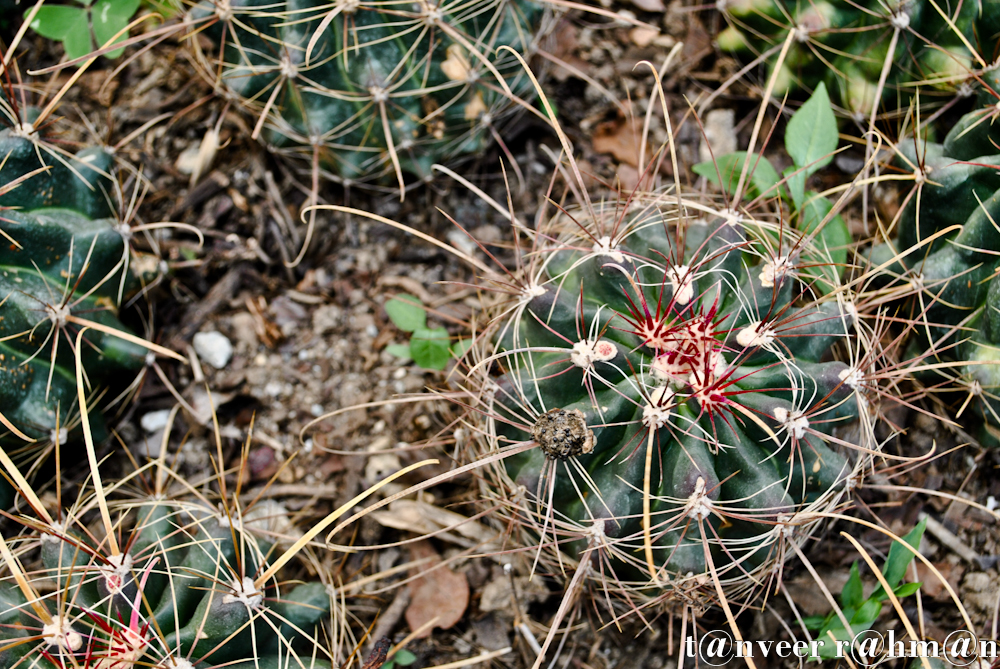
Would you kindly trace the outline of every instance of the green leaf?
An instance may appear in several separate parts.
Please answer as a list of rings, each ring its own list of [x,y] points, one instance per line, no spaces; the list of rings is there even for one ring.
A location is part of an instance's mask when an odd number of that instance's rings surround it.
[[[426,321],[426,314],[422,306],[422,302],[417,297],[407,294],[401,294],[388,301],[385,305],[386,312],[396,327],[403,331],[412,332],[425,327]]]
[[[397,664],[401,666],[408,666],[413,664],[417,659],[416,655],[405,649],[401,649],[393,656],[392,660]]]
[[[91,14],[94,32],[99,48],[103,46],[119,32],[126,27],[137,10],[139,5],[139,0],[97,0]],[[106,54],[107,58],[112,59],[120,57],[123,52],[122,48]],[[124,41],[129,36],[126,32],[115,41],[117,42]]]
[[[695,173],[706,178],[709,182],[721,186],[728,194],[734,194],[748,153],[743,151],[723,155],[716,158],[715,162],[709,161],[696,164],[691,168]],[[780,180],[779,174],[770,162],[765,158],[752,154],[750,168],[753,172],[749,176],[749,185],[746,190],[749,197],[754,198],[764,193],[769,193],[773,196],[776,192],[770,192],[776,188]]]
[[[67,6],[42,6],[29,26],[37,33],[49,39],[62,41],[75,31],[81,31],[89,37],[89,28],[87,24],[87,13],[85,9]],[[30,11],[25,12],[25,19]]]
[[[461,339],[455,343],[451,350],[452,356],[456,358],[461,358],[472,346],[475,340],[467,338],[465,339]]]
[[[72,60],[79,58],[88,54],[94,50],[93,42],[91,38],[89,24],[84,16],[78,28],[70,32],[63,41],[67,59]]]
[[[903,584],[894,589],[893,591],[897,598],[903,598],[911,595],[920,590],[923,583],[919,582],[909,583]],[[888,599],[887,595],[885,599]]]
[[[409,344],[401,345],[403,344],[392,344],[387,346],[386,347],[386,351],[393,355],[402,359],[408,360],[412,359],[412,356]]]
[[[862,603],[862,604],[850,619],[851,626],[855,633],[866,630],[874,623],[881,611],[883,605],[878,601],[870,598]]]
[[[842,265],[846,263],[848,254],[848,247],[853,241],[846,223],[839,214],[823,225],[816,238],[816,245],[820,248],[829,249],[831,260],[834,264]],[[804,234],[808,234],[814,231],[823,221],[833,208],[833,204],[827,198],[821,197],[813,191],[809,191],[806,195],[806,202],[801,211],[797,227]]]
[[[857,562],[855,561],[851,566],[849,578],[845,584],[841,592],[842,607],[858,609],[864,601],[863,591],[863,587]]]
[[[882,571],[885,578],[891,588],[895,588],[901,581],[908,567],[914,558],[914,554],[899,542],[895,541],[891,547]],[[926,518],[918,523],[903,539],[904,542],[917,550],[926,526]],[[880,586],[870,598],[884,598],[884,589]]]
[[[821,82],[809,100],[789,119],[785,135],[785,145],[788,153],[799,168],[804,168],[788,179],[788,187],[795,199],[796,193],[803,193],[806,178],[814,172],[830,163],[832,159],[832,152],[836,150],[838,142],[838,134],[836,121],[825,85]]]
[[[823,628],[827,617],[816,615],[812,616],[803,617],[800,622],[810,631],[817,631]]]
[[[450,340],[447,330],[440,328],[432,330],[424,328],[419,328],[413,334],[410,344],[410,351],[415,363],[421,367],[426,369],[443,370],[451,358],[450,350]]]

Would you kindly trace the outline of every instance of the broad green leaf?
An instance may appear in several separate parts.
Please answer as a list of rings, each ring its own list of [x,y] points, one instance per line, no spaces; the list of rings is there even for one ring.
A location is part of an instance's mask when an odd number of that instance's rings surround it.
[[[860,607],[864,601],[863,590],[863,586],[860,575],[858,563],[854,562],[851,567],[849,578],[845,584],[841,592],[841,601],[843,607],[856,609]]]
[[[882,570],[886,580],[891,588],[895,588],[903,578],[908,567],[914,558],[914,554],[899,542],[895,541],[890,548],[887,558]],[[916,525],[903,539],[905,543],[914,548],[918,548],[924,531],[926,527],[926,518]],[[872,594],[870,598],[884,598],[884,588],[880,587]]]
[[[74,32],[82,32],[89,39],[89,27],[87,23],[87,11],[81,8],[68,6],[47,5],[40,8],[30,26],[37,33],[49,39],[62,41]]]
[[[899,586],[893,591],[897,598],[903,598],[911,595],[920,590],[922,583],[920,582],[916,582],[912,583],[907,583]]]
[[[137,10],[139,5],[139,0],[98,0],[93,7],[91,17],[98,48],[102,47],[120,31],[126,27]],[[124,49],[118,49],[105,55],[108,59],[113,59],[122,55]],[[126,32],[115,41],[124,41],[129,36]]]
[[[867,599],[863,603],[849,620],[852,628],[855,632],[862,631],[869,628],[874,623],[881,611],[883,605],[879,601],[872,599]]]
[[[395,662],[397,664],[401,666],[408,666],[413,664],[417,659],[416,655],[405,649],[400,649],[392,658]]]
[[[734,194],[748,153],[740,151],[717,157],[715,163],[708,161],[696,164],[691,168],[695,173],[718,185],[730,194]],[[777,186],[780,180],[779,174],[770,162],[765,158],[752,154],[751,159],[749,181],[746,194],[751,198],[755,198],[759,195],[767,193],[770,197],[778,193]]]
[[[785,136],[786,150],[797,166],[806,168],[801,174],[801,180],[830,163],[833,151],[837,149],[838,137],[837,124],[825,85],[821,82],[807,102],[794,114],[787,124]]]
[[[801,623],[810,631],[816,631],[822,629],[827,620],[825,616],[814,615],[816,616],[808,616],[801,618]]]
[[[424,369],[444,370],[451,358],[450,349],[450,340],[447,330],[443,328],[431,330],[424,328],[418,328],[413,334],[410,344],[410,351],[415,363]]]
[[[472,339],[466,338],[467,339],[462,339],[455,343],[451,350],[453,357],[460,358],[471,348],[474,342]]]
[[[853,241],[846,223],[841,216],[837,215],[825,223],[819,232],[814,243],[819,249],[828,249],[833,264],[842,265],[846,263],[848,254],[848,247]],[[800,213],[797,227],[804,234],[808,234],[814,231],[823,221],[832,209],[833,205],[827,198],[821,197],[813,191],[809,191],[806,195],[806,201]]]
[[[417,297],[407,294],[400,294],[387,302],[385,308],[388,315],[397,328],[404,331],[413,332],[426,326],[426,314],[422,306],[422,302]]]
[[[402,344],[393,344],[386,346],[386,351],[395,356],[405,360],[410,360],[412,357],[409,344],[404,345]]]
[[[94,50],[93,42],[91,37],[89,24],[85,15],[78,28],[70,32],[63,41],[64,46],[67,58],[71,60],[77,59],[90,53]]]

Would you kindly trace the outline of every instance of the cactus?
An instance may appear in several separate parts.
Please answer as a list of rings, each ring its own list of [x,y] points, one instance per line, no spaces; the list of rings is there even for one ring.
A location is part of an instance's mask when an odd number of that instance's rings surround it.
[[[942,374],[953,379],[952,389],[963,393],[959,417],[969,404],[980,417],[973,433],[983,446],[1000,447],[1000,321],[997,316],[1000,305],[1000,238],[996,225],[1000,218],[1000,124],[994,123],[998,114],[996,93],[1000,88],[996,72],[979,95],[979,108],[963,116],[952,128],[942,144],[900,141],[895,167],[912,174],[918,191],[910,195],[900,214],[896,238],[872,249],[872,265],[888,268],[887,275],[895,277],[896,289],[911,299],[918,323],[911,347],[912,357],[921,367],[932,362],[943,369],[922,376],[940,385]]]
[[[93,493],[83,488],[67,519],[53,520],[31,490],[21,489],[39,518],[21,520],[24,529],[16,538],[5,530],[0,582],[0,666],[51,669],[123,669],[140,666],[174,669],[214,666],[267,669],[292,666],[329,669],[333,660],[321,641],[331,608],[330,594],[322,583],[277,581],[273,572],[285,555],[278,551],[263,519],[273,519],[274,510],[207,507],[204,502],[169,499],[160,488],[155,494],[138,500],[94,488]],[[102,507],[103,535],[88,528],[80,514],[95,500]],[[38,555],[32,568],[26,568],[19,560]],[[161,469],[157,481],[171,481],[175,474],[166,477]]]
[[[265,142],[278,153],[298,157],[344,183],[375,181],[392,175],[403,189],[404,173],[430,180],[432,165],[481,152],[496,131],[492,128],[515,106],[509,96],[523,96],[533,89],[518,60],[500,47],[508,46],[529,57],[543,17],[543,8],[532,0],[477,0],[460,3],[419,2],[403,4],[379,0],[363,3],[352,0],[335,3],[285,1],[276,3],[257,0],[203,0],[189,14],[220,49],[219,63],[199,54],[207,72],[222,75],[216,84],[227,96],[238,100],[258,118],[255,136],[263,126]]]
[[[869,373],[849,307],[818,283],[835,280],[837,275],[809,269],[832,264],[828,251],[791,228],[667,193],[638,194],[622,207],[610,202],[567,212],[536,233],[534,247],[523,255],[516,299],[499,306],[493,322],[497,334],[466,383],[481,390],[481,450],[489,453],[513,445],[485,482],[490,499],[509,499],[513,525],[525,527],[524,538],[548,547],[550,534],[611,590],[621,585],[632,603],[642,595],[708,603],[717,601],[716,581],[731,595],[749,593],[782,561],[787,541],[804,542],[819,510],[835,505],[858,479],[873,441],[865,428],[860,451],[833,435],[837,428],[858,419],[869,426]],[[836,346],[854,354],[852,365],[829,358]],[[498,367],[499,378],[487,374],[488,362]]]
[[[5,241],[0,248],[0,296],[0,405],[5,426],[0,445],[11,457],[24,463],[44,451],[80,437],[76,364],[77,335],[85,329],[78,354],[83,365],[88,402],[98,406],[112,401],[146,360],[147,351],[117,317],[121,296],[133,286],[128,269],[128,226],[121,224],[111,205],[113,193],[108,175],[113,158],[101,149],[87,148],[72,157],[51,143],[27,119],[6,108],[11,118],[24,120],[0,132],[0,233]],[[95,438],[102,439],[107,435],[101,415],[95,412],[91,421]],[[8,509],[10,488],[0,479],[0,506]]]
[[[803,87],[811,90],[824,80],[839,104],[858,119],[866,119],[877,105],[884,104],[891,108],[903,107],[920,84],[924,94],[967,95],[975,82],[971,77],[973,67],[984,68],[993,56],[999,27],[990,11],[996,2],[975,0],[958,3],[937,3],[953,20],[954,28],[942,18],[929,0],[899,0],[868,5],[847,0],[725,0],[719,4],[730,25],[718,35],[717,42],[723,51],[748,56],[776,48],[792,32],[792,45],[777,74],[775,95]],[[880,97],[879,81],[887,59],[892,63]],[[777,50],[768,59],[768,70],[775,67]],[[983,57],[969,50],[981,48]]]

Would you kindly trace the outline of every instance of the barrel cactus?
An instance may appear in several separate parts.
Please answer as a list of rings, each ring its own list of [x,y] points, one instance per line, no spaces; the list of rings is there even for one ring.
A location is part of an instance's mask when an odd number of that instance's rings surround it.
[[[113,158],[101,149],[88,148],[71,157],[55,147],[26,119],[15,126],[0,130],[0,235],[4,237],[0,250],[0,295],[0,406],[5,428],[0,438],[0,445],[12,458],[23,462],[38,461],[38,450],[46,451],[80,437],[76,360],[77,334],[85,329],[80,351],[88,402],[100,407],[116,397],[145,362],[147,351],[118,319],[118,304],[133,282],[128,271],[128,226],[122,226],[112,206],[113,192],[108,174]],[[101,439],[107,434],[99,411],[91,419],[95,438]],[[10,488],[0,479],[2,509],[9,506]]]
[[[123,669],[137,667],[176,669],[223,666],[244,669],[277,669],[290,666],[329,669],[332,659],[322,642],[331,607],[330,595],[322,582],[278,582],[271,568],[285,555],[273,545],[273,534],[264,521],[273,511],[210,508],[200,501],[171,500],[161,494],[139,500],[113,496],[103,517],[107,534],[95,534],[80,515],[95,491],[86,491],[65,520],[55,520],[41,507],[38,519],[25,520],[21,534],[5,532],[4,558],[0,562],[0,667]],[[36,562],[26,566],[20,561],[37,555]]]
[[[995,11],[1000,7],[994,0],[971,0],[959,3],[935,2],[950,17],[946,21],[929,0],[897,0],[868,4],[842,0],[723,0],[718,3],[730,26],[719,34],[717,42],[722,50],[750,57],[780,45],[792,31],[793,41],[777,75],[776,94],[801,88],[812,89],[823,80],[846,112],[865,119],[882,102],[892,108],[902,107],[912,97],[918,85],[922,85],[924,98],[931,94],[967,94],[973,87],[972,71],[988,64],[970,48],[991,59],[1000,29]],[[879,91],[879,81],[887,58],[892,63],[883,89]],[[775,67],[777,50],[768,59],[768,70]]]
[[[573,556],[611,591],[624,591],[631,603],[644,597],[709,604],[718,601],[716,583],[730,596],[749,595],[782,560],[789,542],[804,542],[822,511],[837,503],[857,482],[872,444],[866,344],[855,329],[852,308],[820,282],[836,280],[837,273],[813,272],[818,265],[830,266],[829,251],[795,230],[674,194],[639,194],[624,206],[608,203],[570,211],[534,235],[535,244],[523,257],[515,300],[498,305],[493,322],[497,333],[472,370],[470,386],[480,388],[478,455],[509,451],[484,479],[488,498],[508,501],[512,526],[523,528],[523,540],[544,547],[560,546],[552,565]],[[861,443],[842,440],[837,428],[858,423]],[[832,352],[841,349],[851,364],[833,359]]]
[[[268,145],[279,154],[297,157],[346,184],[390,179],[403,188],[405,174],[429,180],[432,165],[480,152],[492,138],[501,119],[517,107],[510,97],[528,95],[533,87],[516,58],[500,47],[510,47],[527,58],[533,51],[545,11],[533,0],[475,0],[463,3],[360,1],[329,3],[310,0],[204,0],[193,8],[189,16],[215,44],[216,57],[199,52],[202,63],[225,95],[240,102],[258,119],[255,134],[261,132]]]
[[[910,313],[916,323],[911,346],[912,356],[924,377],[937,387],[939,396],[950,388],[961,394],[955,401],[960,413],[971,407],[979,416],[972,434],[985,446],[1000,447],[1000,278],[1000,235],[996,226],[1000,218],[1000,124],[995,123],[998,115],[997,98],[989,89],[1000,91],[995,77],[979,97],[980,107],[960,118],[941,144],[901,141],[897,148],[896,169],[912,173],[916,186],[901,213],[895,238],[872,249],[872,264],[886,269],[897,291],[910,298]],[[927,373],[928,364],[936,369]]]

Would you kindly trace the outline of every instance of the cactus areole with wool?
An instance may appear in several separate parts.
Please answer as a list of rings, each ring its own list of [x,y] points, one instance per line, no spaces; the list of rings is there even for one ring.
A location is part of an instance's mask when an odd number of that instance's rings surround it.
[[[964,0],[960,3],[935,0],[889,0],[868,3],[851,0],[721,0],[718,4],[730,25],[716,37],[721,50],[743,55],[747,60],[768,51],[767,68],[773,73],[781,43],[791,34],[792,42],[775,80],[775,95],[801,88],[812,89],[825,80],[833,98],[860,122],[881,104],[903,108],[919,86],[922,97],[968,95],[977,86],[971,72],[991,63],[1000,31],[1000,4],[995,0]],[[887,58],[890,62],[881,98],[875,99]],[[970,52],[969,47],[977,48],[985,61]],[[938,8],[949,14],[947,21]]]
[[[429,180],[432,165],[481,152],[493,138],[495,125],[516,107],[509,95],[529,96],[534,88],[516,57],[500,47],[509,47],[529,59],[543,16],[543,7],[530,0],[415,1],[407,2],[340,0],[334,3],[310,0],[206,0],[192,9],[192,19],[212,22],[205,32],[221,50],[221,65],[206,60],[206,70],[221,73],[221,85],[256,116],[265,141],[280,154],[296,156],[344,182],[402,181],[405,174]]]
[[[493,358],[505,374],[487,386],[498,445],[533,442],[540,446],[507,458],[500,476],[509,496],[528,495],[540,509],[529,534],[576,535],[571,553],[610,556],[620,579],[665,584],[710,573],[709,557],[723,582],[750,584],[745,575],[776,559],[782,538],[805,535],[802,509],[829,503],[842,493],[859,456],[831,442],[834,430],[855,420],[864,400],[864,372],[831,359],[831,348],[854,336],[849,312],[812,283],[826,256],[792,231],[729,212],[698,218],[677,218],[666,198],[623,215],[599,211],[609,228],[546,234],[548,247],[531,251],[541,265],[524,288],[518,306],[499,320],[501,331]]]
[[[24,460],[42,444],[57,446],[80,437],[75,351],[77,334],[89,323],[131,334],[118,318],[118,304],[123,292],[135,287],[122,276],[127,273],[127,227],[122,227],[109,204],[113,195],[106,175],[113,159],[100,149],[85,149],[72,158],[52,152],[28,123],[0,133],[0,280],[0,412],[16,429],[36,442],[30,444],[6,428],[0,435],[0,445],[14,460]],[[145,348],[91,327],[84,334],[80,353],[86,377],[88,401],[98,406],[118,394],[146,360]],[[104,423],[99,411],[92,411],[90,420],[95,439],[105,438]],[[9,488],[0,480],[0,507],[9,508]]]

